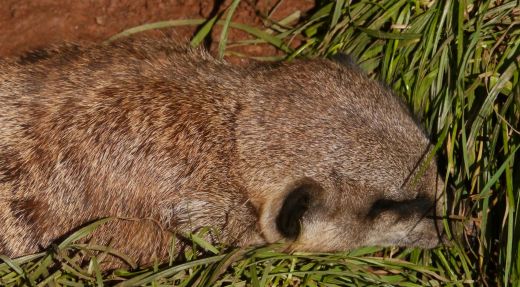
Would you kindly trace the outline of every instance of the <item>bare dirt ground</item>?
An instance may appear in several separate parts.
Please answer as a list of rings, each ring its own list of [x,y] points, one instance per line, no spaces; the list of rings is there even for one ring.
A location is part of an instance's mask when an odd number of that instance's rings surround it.
[[[165,20],[207,18],[226,9],[232,1],[211,0],[61,0],[2,0],[0,6],[0,57],[16,56],[28,51],[65,42],[100,42],[121,31],[142,24]],[[262,27],[264,23],[264,17],[273,7],[278,6],[272,15],[275,20],[283,19],[297,9],[304,13],[314,8],[315,0],[286,0],[277,5],[278,0],[244,0],[239,4],[232,21]],[[168,36],[186,42],[193,34],[197,27],[180,27],[151,32]],[[239,51],[251,55],[271,55],[275,53],[275,49],[265,46],[250,46]],[[229,37],[230,41],[249,37],[245,33],[231,29]],[[218,30],[213,32],[213,38],[218,39]],[[216,46],[212,43],[211,50]]]

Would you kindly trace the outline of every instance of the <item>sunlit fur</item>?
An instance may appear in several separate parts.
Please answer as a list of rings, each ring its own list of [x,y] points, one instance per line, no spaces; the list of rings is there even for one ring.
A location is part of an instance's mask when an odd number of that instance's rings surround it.
[[[97,230],[88,240],[110,245],[144,264],[166,256],[172,234],[190,232],[207,225],[217,230],[210,240],[240,246],[286,241],[292,250],[334,251],[370,244],[432,247],[439,243],[439,229],[432,217],[441,210],[439,196],[443,189],[434,160],[419,172],[432,145],[402,102],[390,90],[348,63],[330,60],[296,60],[292,62],[238,67],[214,59],[204,52],[194,51],[166,40],[124,40],[113,44],[85,47],[69,45],[33,53],[19,59],[0,61],[0,253],[14,257],[38,251],[92,221],[107,216],[121,217]],[[283,238],[275,223],[284,199],[302,182],[311,182],[309,207],[299,220],[300,234],[293,240]]]

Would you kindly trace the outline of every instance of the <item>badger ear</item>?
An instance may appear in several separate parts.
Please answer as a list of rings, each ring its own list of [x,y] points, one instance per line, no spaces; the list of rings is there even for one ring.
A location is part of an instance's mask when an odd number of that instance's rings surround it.
[[[306,179],[294,185],[294,186],[286,195],[276,217],[276,227],[278,232],[285,238],[292,240],[296,239],[299,235],[301,231],[302,218],[313,203],[312,200],[317,198],[316,194],[322,188],[319,184],[312,180]]]

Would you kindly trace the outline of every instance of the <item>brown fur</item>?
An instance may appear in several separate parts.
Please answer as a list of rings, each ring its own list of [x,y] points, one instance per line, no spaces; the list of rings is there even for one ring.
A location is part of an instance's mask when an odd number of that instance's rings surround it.
[[[166,40],[125,41],[87,48],[73,45],[31,54],[17,61],[7,60],[0,64],[0,252],[15,257],[37,251],[85,224],[102,217],[113,216],[130,219],[112,221],[100,228],[93,237],[96,242],[110,244],[144,263],[166,256],[172,231],[190,232],[206,225],[219,229],[219,241],[240,247],[286,240],[295,250],[336,251],[370,244],[433,247],[439,242],[436,221],[426,216],[440,210],[440,203],[434,209],[436,198],[443,187],[433,162],[413,185],[412,180],[431,147],[427,138],[402,103],[386,88],[347,63],[328,60],[305,60],[243,68],[220,62],[203,53],[183,48]]]

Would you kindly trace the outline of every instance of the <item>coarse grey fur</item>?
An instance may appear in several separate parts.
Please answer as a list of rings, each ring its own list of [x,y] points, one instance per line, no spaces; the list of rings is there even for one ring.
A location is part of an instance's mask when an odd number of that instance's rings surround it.
[[[189,49],[166,40],[123,40],[91,47],[68,45],[31,54],[17,60],[0,60],[0,253],[15,257],[38,251],[80,227],[99,218],[113,216],[121,218],[105,224],[92,235],[90,240],[120,249],[143,264],[167,256],[172,233],[195,231],[205,225],[220,230],[213,240],[236,246],[245,246],[285,241],[291,250],[324,251],[344,250],[365,245],[388,245],[434,247],[439,243],[440,228],[433,217],[442,210],[443,181],[439,178],[435,161],[425,164],[426,156],[431,149],[430,142],[402,102],[388,89],[349,63],[321,59],[238,67],[214,59],[206,53]]]

